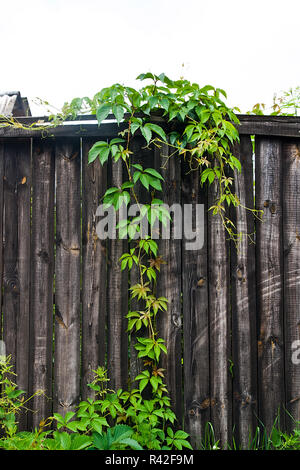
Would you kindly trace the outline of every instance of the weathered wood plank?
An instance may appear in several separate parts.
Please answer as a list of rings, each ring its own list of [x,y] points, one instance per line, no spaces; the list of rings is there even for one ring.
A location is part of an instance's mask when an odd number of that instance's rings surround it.
[[[262,222],[256,224],[257,242],[256,247],[257,281],[258,330],[259,334],[258,353],[259,419],[270,432],[280,407],[281,411],[285,402],[284,395],[284,369],[283,304],[283,267],[282,244],[282,159],[281,142],[278,138],[256,138],[256,193],[255,197],[257,209],[264,211]],[[284,426],[284,416],[282,412],[281,420],[281,426]]]
[[[79,139],[71,140],[56,141],[56,179],[57,183],[56,200],[56,250],[55,273],[55,346],[54,379],[54,410],[63,414],[74,409],[79,400],[80,392],[80,254],[81,230],[80,219],[81,215],[80,200],[80,154]]]
[[[107,307],[108,322],[107,326],[108,330],[108,351],[107,355],[108,367],[108,375],[110,379],[110,387],[113,389],[126,388],[128,381],[128,346],[127,321],[126,316],[128,312],[128,274],[126,270],[121,272],[121,266],[119,260],[123,253],[128,251],[128,240],[111,239],[109,243],[108,276],[107,293],[108,298]],[[123,181],[123,173],[122,160],[117,162],[113,162],[111,172],[111,182],[109,187],[120,187]]]
[[[208,216],[208,261],[209,283],[209,318],[210,340],[210,379],[211,409],[211,421],[215,430],[216,438],[220,440],[221,445],[224,446],[230,441],[232,429],[232,403],[231,399],[232,385],[232,377],[230,371],[231,349],[231,332],[229,286],[229,245],[224,227],[220,215],[213,215],[211,210]],[[218,195],[218,188],[215,182],[209,187],[208,196],[208,207],[210,208],[215,202]]]
[[[81,378],[82,398],[85,399],[93,395],[93,391],[86,385],[93,380],[93,371],[99,366],[105,366],[106,342],[106,333],[105,329],[106,315],[106,241],[98,238],[96,231],[98,220],[96,213],[101,198],[105,192],[106,188],[106,168],[102,167],[98,159],[91,164],[88,164],[88,151],[95,142],[84,138],[82,149],[83,155],[83,179],[82,202],[82,249],[83,253],[82,280],[82,380]]]
[[[29,387],[28,378],[29,352],[29,317],[30,263],[30,204],[31,182],[31,153],[30,140],[5,143],[5,167],[4,206],[5,210],[4,221],[4,264],[3,283],[4,287],[3,300],[3,337],[6,344],[6,352],[12,356],[12,362],[15,366],[18,386],[27,392]],[[21,430],[27,427],[27,417],[24,413],[19,420]]]
[[[176,415],[178,422],[181,427],[183,416],[182,377],[182,367],[181,363],[182,353],[182,319],[181,290],[181,239],[174,239],[174,223],[181,223],[176,221],[174,213],[170,212],[173,219],[171,226],[170,237],[159,240],[159,256],[163,259],[166,264],[162,264],[158,277],[157,292],[157,296],[164,296],[169,300],[167,312],[160,312],[157,318],[157,324],[159,336],[164,339],[168,351],[167,355],[163,354],[161,360],[162,368],[166,369],[166,384],[170,395],[172,408]],[[171,207],[174,204],[181,204],[181,169],[180,160],[175,158],[171,158],[166,161],[166,157],[168,154],[168,148],[164,145],[161,150],[157,150],[156,159],[160,161],[160,167],[158,169],[164,178],[163,187],[164,192],[163,201]]]
[[[195,448],[199,448],[200,442],[204,435],[206,422],[210,421],[210,388],[209,365],[209,332],[208,309],[208,282],[207,259],[207,192],[204,188],[200,188],[199,171],[189,171],[188,165],[182,165],[182,207],[187,210],[186,204],[192,205],[195,217],[197,204],[203,204],[203,221],[202,214],[198,224],[194,223],[192,227],[188,219],[189,226],[183,229],[197,230],[198,235],[203,231],[203,246],[190,250],[188,245],[191,241],[185,235],[182,245],[182,292],[183,314],[184,354],[184,403],[185,429],[191,435],[191,439]]]
[[[240,144],[235,146],[234,155],[240,160],[242,168],[241,174],[235,169],[234,176],[234,190],[242,205],[232,210],[232,219],[236,227],[236,232],[242,237],[236,247],[232,242],[231,252],[232,334],[233,356],[233,419],[235,430],[235,440],[238,445],[245,449],[249,442],[249,437],[257,425],[257,353],[256,310],[255,273],[254,216],[249,209],[254,209],[252,145],[250,136],[241,136]]]
[[[54,146],[50,141],[34,140],[33,144],[32,169],[32,232],[31,255],[31,269],[30,330],[30,350],[30,386],[31,394],[44,389],[45,395],[34,397],[31,407],[36,412],[32,415],[31,426],[38,427],[40,421],[51,415],[52,411],[52,362],[53,340],[53,285],[54,263],[54,203],[55,181],[55,169]]]
[[[286,392],[286,406],[289,413],[294,419],[292,419],[286,414],[287,428],[291,433],[296,426],[295,421],[300,421],[300,367],[299,362],[300,340],[300,140],[297,141],[283,141],[283,215],[284,277],[284,310],[285,324],[284,328],[285,332],[285,370]]]
[[[143,137],[139,136],[134,136],[136,137],[132,140],[131,149],[133,153],[131,160],[133,164],[140,164],[144,168],[154,168],[154,153],[152,150],[145,148],[145,141]],[[135,377],[140,373],[143,368],[143,360],[137,357],[139,352],[134,347],[137,343],[137,337],[142,337],[148,334],[143,327],[137,332],[133,331],[130,335],[130,379],[132,384],[133,384]],[[140,204],[149,204],[151,201],[151,196],[147,190],[139,183],[135,188],[135,193]],[[140,281],[139,269],[135,264],[130,272],[130,284],[134,285]],[[143,310],[144,303],[135,298],[130,300],[130,307],[131,311]],[[136,241],[132,241],[131,247],[134,247]],[[137,202],[132,201],[134,205]],[[138,384],[134,384],[135,388]]]

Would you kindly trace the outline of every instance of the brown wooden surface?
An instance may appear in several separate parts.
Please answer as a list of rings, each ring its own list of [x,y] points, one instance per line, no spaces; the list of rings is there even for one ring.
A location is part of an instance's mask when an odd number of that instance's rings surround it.
[[[184,356],[184,413],[185,429],[191,435],[192,443],[198,447],[204,435],[206,422],[210,421],[210,391],[209,358],[208,282],[207,259],[207,191],[199,185],[199,171],[189,171],[189,167],[186,163],[182,168],[182,204],[192,204],[195,210],[196,204],[204,204],[204,221],[200,220],[200,225],[198,229],[204,231],[204,243],[201,249],[194,250],[187,249],[189,241],[184,238],[182,244],[182,292],[183,314]]]
[[[81,247],[80,172],[80,154],[79,139],[57,141],[56,146],[56,249],[55,276],[55,348],[54,371],[54,411],[64,414],[68,411],[73,411],[79,400],[80,394],[80,253]]]
[[[3,284],[4,288],[3,297],[3,336],[6,346],[6,353],[12,356],[12,362],[15,366],[15,371],[17,375],[17,383],[21,389],[28,391],[29,379],[28,369],[29,363],[29,310],[30,268],[30,213],[31,167],[30,140],[21,140],[17,144],[13,142],[5,144],[4,203],[4,255]],[[22,414],[19,419],[21,429],[27,428],[27,414]]]
[[[231,347],[231,328],[230,309],[229,288],[230,284],[229,279],[229,245],[225,231],[220,216],[214,216],[210,210],[208,217],[208,269],[209,291],[209,317],[210,339],[210,385],[211,407],[211,421],[214,427],[217,440],[218,438],[223,446],[230,441],[232,429],[232,405],[231,401],[232,379],[230,368],[232,358]],[[214,182],[208,191],[208,207],[210,208],[215,202],[218,195],[218,188]]]
[[[245,447],[257,410],[259,419],[270,431],[280,407],[282,413],[280,427],[292,430],[293,424],[284,411],[284,405],[299,420],[299,365],[291,360],[299,358],[299,260],[298,238],[299,188],[299,140],[256,135],[256,162],[255,193],[252,186],[251,144],[249,136],[242,137],[240,148],[235,150],[242,160],[243,173],[236,176],[236,190],[243,205],[252,207],[254,195],[257,208],[264,211],[263,222],[255,220],[256,246],[242,242],[237,253],[227,241],[221,221],[209,212],[207,224],[207,238],[203,248],[196,253],[186,249],[184,241],[163,240],[160,244],[160,254],[168,263],[161,266],[157,295],[166,295],[170,301],[168,312],[159,314],[158,327],[168,346],[168,355],[163,358],[162,366],[167,368],[166,376],[172,402],[180,423],[182,416],[194,443],[198,444],[206,421],[210,420],[214,425],[216,437],[226,444],[234,427],[236,442]],[[106,255],[102,244],[95,236],[95,210],[104,191],[106,169],[102,170],[97,162],[87,168],[86,161],[88,149],[92,142],[87,140],[83,145],[83,173],[81,167],[79,139],[62,138],[33,141],[32,165],[29,139],[2,139],[0,146],[0,234],[3,220],[2,333],[8,354],[12,354],[21,387],[31,391],[44,387],[50,400],[52,384],[54,404],[45,398],[36,398],[31,407],[40,410],[29,421],[30,426],[52,411],[64,412],[74,408],[80,398],[88,395],[86,385],[91,376],[91,369],[107,360],[111,388],[127,387],[129,350],[125,316],[128,308],[128,272],[121,273],[119,259],[124,250],[123,242],[111,241],[107,257],[107,274],[105,270]],[[167,203],[205,201],[205,196],[197,185],[196,174],[181,173],[181,162],[172,158],[163,172],[166,179],[164,194],[155,194]],[[251,232],[254,221],[249,212],[241,206],[234,214],[238,231]],[[298,120],[256,119],[250,117],[251,125],[256,124],[259,135],[270,121],[273,126],[298,126]],[[135,152],[145,168],[151,165],[152,151],[138,148],[144,144],[137,135]],[[120,165],[112,164],[107,186],[118,185],[125,180]],[[51,349],[53,345],[53,282],[55,291],[55,355]],[[53,240],[54,224],[53,213],[54,196],[56,200],[56,249]],[[132,354],[131,344],[131,377],[140,369]],[[208,206],[212,204],[216,195],[214,186],[209,192]],[[158,170],[162,163],[156,151],[154,165]],[[54,193],[54,166],[56,170],[56,197]],[[101,126],[104,138],[109,128]],[[53,270],[53,255],[56,255],[55,274]],[[21,427],[26,427],[26,415],[21,422]]]
[[[142,165],[144,169],[154,167],[154,152],[150,149],[144,148],[143,141],[143,137],[138,136],[133,139],[131,146],[131,151],[133,152],[132,159],[132,163]],[[137,342],[137,337],[142,337],[147,335],[147,331],[142,327],[140,330],[131,332],[130,337],[130,381],[133,383],[136,376],[140,373],[143,368],[143,360],[138,357],[138,352],[134,346]],[[140,204],[149,204],[151,200],[151,197],[146,189],[145,189],[140,182],[135,189],[136,196]],[[140,276],[138,267],[134,264],[132,269],[130,272],[130,280],[131,286],[140,282]],[[130,300],[130,307],[131,311],[136,311],[144,309],[144,301],[138,301],[136,297]],[[136,242],[131,240],[130,247],[134,247]],[[134,387],[138,387],[138,383],[134,383]],[[135,204],[137,202],[131,201]]]
[[[255,218],[249,209],[254,208],[253,191],[253,175],[252,144],[250,136],[241,136],[240,144],[235,146],[234,154],[240,161],[243,169],[241,173],[235,170],[234,175],[234,188],[241,204],[238,208],[232,208],[231,214],[236,227],[236,231],[240,236],[240,240],[236,246],[232,242],[231,251],[231,289],[232,295],[231,300],[232,308],[233,390],[233,420],[235,427],[235,441],[243,448],[247,448],[249,441],[249,435],[253,434],[257,425],[257,368],[256,307],[255,262]]]
[[[270,432],[277,415],[281,412],[281,425],[284,425],[283,405],[285,401],[284,392],[284,346],[283,323],[283,263],[282,240],[282,157],[281,140],[274,138],[256,138],[256,157],[255,161],[256,169],[256,208],[264,211],[262,222],[256,225],[257,235],[256,254],[257,274],[257,289],[258,339],[258,376],[259,398],[259,418]]]
[[[128,383],[128,344],[127,323],[126,316],[128,312],[128,274],[127,270],[121,272],[121,264],[119,260],[123,253],[128,251],[128,244],[127,240],[116,240],[109,240],[109,247],[107,283],[107,314],[108,342],[107,357],[108,375],[110,379],[109,386],[113,389],[126,388]],[[125,181],[123,178],[123,169],[122,160],[112,163],[110,187],[120,187],[123,182],[128,180],[127,175]]]
[[[45,394],[34,398],[32,402],[32,409],[36,411],[32,416],[32,425],[37,428],[40,421],[48,417],[52,411],[52,375],[53,325],[53,284],[54,262],[54,208],[55,174],[54,146],[51,142],[35,140],[33,146],[32,180],[33,184],[32,195],[32,233],[31,256],[31,288],[30,311],[31,322],[30,341],[30,374],[31,380],[30,389],[31,395],[42,389]]]
[[[295,421],[300,421],[300,366],[299,362],[300,358],[300,248],[300,141],[283,141],[283,155],[282,159],[283,165],[283,227],[284,261],[284,313],[285,323],[284,327],[285,335],[285,366],[286,404],[288,412],[286,416],[288,430],[292,432],[296,425]]]
[[[105,329],[106,319],[106,260],[107,256],[106,247],[106,241],[99,239],[96,232],[98,220],[96,213],[101,198],[105,192],[106,188],[106,165],[103,169],[98,159],[92,164],[88,164],[88,153],[94,141],[85,139],[83,142],[83,173],[82,178],[83,182],[82,195],[82,249],[83,253],[82,266],[82,377],[81,382],[82,394],[82,398],[85,399],[89,396],[93,396],[93,391],[86,385],[92,381],[94,373],[92,372],[99,366],[105,366],[106,340],[106,333]]]
[[[168,353],[166,356],[163,352],[161,359],[162,368],[166,369],[166,382],[171,398],[171,405],[178,419],[178,424],[181,425],[182,421],[183,406],[182,399],[182,367],[181,363],[182,349],[182,310],[181,299],[178,294],[181,290],[181,240],[177,240],[173,239],[173,224],[171,230],[171,239],[163,239],[159,241],[159,254],[166,264],[162,264],[158,279],[157,292],[157,296],[165,296],[168,300],[168,307],[167,312],[161,312],[157,318],[159,337],[164,338]],[[168,154],[168,149],[164,145],[161,150],[157,150],[156,157],[160,162],[158,170],[165,179],[164,184],[164,202],[170,206],[175,203],[181,203],[181,169],[174,158],[165,159]],[[170,217],[174,217],[173,212]]]

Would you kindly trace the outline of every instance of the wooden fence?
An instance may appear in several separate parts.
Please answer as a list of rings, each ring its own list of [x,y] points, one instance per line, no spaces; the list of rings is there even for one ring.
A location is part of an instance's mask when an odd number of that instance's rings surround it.
[[[168,312],[160,315],[159,330],[167,342],[168,354],[161,363],[167,371],[167,381],[174,409],[182,426],[191,433],[194,444],[200,441],[207,420],[212,422],[217,437],[224,443],[231,440],[233,430],[237,441],[244,446],[248,444],[249,431],[262,421],[269,431],[279,412],[281,427],[291,430],[295,425],[286,410],[296,419],[300,420],[300,367],[295,348],[300,345],[300,119],[240,116],[240,144],[235,150],[242,163],[243,173],[235,175],[235,189],[243,205],[232,213],[239,232],[253,234],[255,244],[244,238],[238,252],[227,240],[220,220],[207,211],[215,196],[215,186],[206,191],[200,187],[197,173],[187,173],[183,162],[172,158],[162,171],[165,181],[164,201],[168,203],[205,203],[205,240],[201,251],[187,251],[184,240],[164,240],[160,242],[160,254],[166,262],[159,276],[159,291],[170,300]],[[107,186],[121,184],[123,175],[119,163],[102,167],[98,163],[87,165],[88,150],[96,140],[116,136],[119,129],[114,123],[99,126],[82,122],[51,130],[52,137],[43,138],[40,132],[0,128],[0,261],[2,320],[2,337],[15,365],[18,385],[31,393],[43,388],[47,394],[35,398],[30,406],[38,412],[22,416],[22,428],[37,426],[41,419],[57,411],[63,413],[74,408],[81,398],[86,398],[90,392],[86,385],[98,365],[107,365],[112,388],[127,387],[129,377],[133,378],[141,367],[126,331],[125,316],[128,310],[128,275],[120,270],[118,260],[128,241],[100,241],[96,234],[96,209]],[[145,165],[160,168],[163,158],[157,150],[143,148],[143,141],[137,136],[133,143],[134,158]],[[256,208],[264,210],[262,223],[243,207],[253,207],[254,199]],[[251,138],[255,135],[255,159]]]

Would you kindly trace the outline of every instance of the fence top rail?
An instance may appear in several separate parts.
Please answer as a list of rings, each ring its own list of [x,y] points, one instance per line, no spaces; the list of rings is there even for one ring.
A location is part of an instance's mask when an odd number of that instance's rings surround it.
[[[45,130],[37,130],[33,127],[29,129],[6,127],[1,127],[1,117],[0,120],[0,138],[34,137],[38,138],[45,137],[106,137],[114,136],[119,132],[125,128],[125,124],[117,125],[113,115],[109,115],[106,121],[102,122],[100,128],[97,123],[95,115],[82,115],[72,119],[67,119],[65,124],[57,127],[48,128],[47,124],[49,120],[48,116],[38,117],[23,117],[15,118],[20,124],[27,125],[33,125],[36,121],[41,126],[45,125]],[[241,114],[237,116],[240,122],[236,127],[241,135],[259,135],[285,137],[300,137],[300,117],[288,116],[262,116]],[[155,114],[151,119],[153,121],[167,124],[163,117]]]

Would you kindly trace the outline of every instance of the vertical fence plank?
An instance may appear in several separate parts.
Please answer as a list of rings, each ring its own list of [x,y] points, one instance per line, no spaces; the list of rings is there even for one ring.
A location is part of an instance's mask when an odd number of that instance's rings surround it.
[[[168,307],[167,312],[161,312],[157,320],[159,336],[165,340],[168,354],[162,354],[162,368],[166,369],[166,381],[168,390],[170,394],[172,408],[176,415],[180,426],[182,425],[182,404],[182,368],[181,364],[182,352],[182,330],[181,297],[179,293],[181,293],[181,239],[173,239],[174,229],[174,214],[170,213],[172,218],[170,237],[160,240],[159,245],[159,254],[166,263],[161,265],[161,270],[158,276],[157,296],[165,296],[168,300]],[[161,150],[160,163],[161,168],[158,168],[165,180],[163,184],[164,188],[164,194],[163,198],[164,202],[170,206],[181,203],[181,169],[179,159],[171,158],[166,161],[164,157],[168,154],[168,148],[164,145]],[[159,160],[159,156],[155,156],[156,161]]]
[[[204,204],[204,219],[199,221],[199,226],[192,225],[189,220],[189,229],[197,229],[198,235],[203,231],[203,246],[196,249],[188,249],[189,240],[184,235],[182,246],[182,292],[183,314],[184,350],[184,377],[185,429],[190,434],[193,445],[199,448],[200,442],[204,435],[206,423],[210,421],[209,345],[208,300],[207,245],[207,193],[204,188],[200,190],[199,171],[190,171],[188,165],[184,165],[182,169],[182,206],[185,212],[187,203],[192,205],[195,215],[197,204]]]
[[[210,374],[211,382],[210,386],[211,400],[211,420],[217,437],[223,447],[230,441],[232,428],[232,405],[231,401],[232,381],[232,377],[230,371],[231,349],[231,333],[230,310],[229,289],[230,285],[229,280],[229,244],[226,238],[226,233],[221,219],[219,215],[213,215],[210,210],[208,218],[208,258],[209,280],[209,317],[210,339]],[[218,195],[218,188],[215,182],[210,187],[208,193],[208,207],[211,207],[215,202]]]
[[[4,224],[4,267],[3,280],[4,288],[3,311],[3,335],[6,346],[7,354],[12,354],[12,362],[15,366],[18,386],[22,389],[28,391],[29,339],[29,313],[30,269],[30,213],[31,179],[31,144],[29,139],[5,143],[5,174],[4,205],[5,209]],[[27,417],[24,413],[19,420],[21,430],[27,427]]]
[[[33,188],[32,199],[32,233],[31,256],[31,283],[30,320],[31,358],[30,362],[31,368],[30,373],[31,391],[32,395],[38,390],[44,390],[45,395],[37,396],[33,399],[32,408],[35,412],[32,417],[32,426],[37,428],[40,421],[51,415],[52,409],[52,362],[53,340],[53,284],[54,262],[54,208],[55,174],[54,144],[48,141],[34,140],[33,144],[32,183]]]
[[[96,232],[97,222],[96,212],[106,188],[106,166],[104,169],[98,160],[89,165],[88,162],[88,153],[94,141],[84,139],[83,144],[83,159],[82,222],[82,248],[83,252],[82,281],[82,387],[82,398],[85,399],[90,396],[93,396],[93,391],[86,385],[92,381],[93,375],[93,371],[99,366],[105,366],[106,340],[105,322],[106,318],[106,242],[99,239]]]
[[[285,361],[286,399],[287,410],[292,417],[286,416],[287,424],[287,429],[291,432],[296,427],[295,420],[300,422],[300,368],[299,361],[300,339],[300,313],[299,309],[300,301],[300,145],[299,141],[284,141],[283,146],[283,230],[284,256],[284,304],[285,326],[285,350],[286,354]]]
[[[235,430],[235,441],[243,448],[247,448],[249,441],[249,436],[256,427],[257,423],[256,417],[257,413],[257,359],[256,310],[255,273],[254,217],[250,211],[254,207],[253,186],[253,174],[252,145],[250,136],[241,136],[240,144],[235,146],[234,155],[239,158],[242,168],[241,174],[235,169],[234,176],[235,192],[241,202],[240,206],[232,209],[232,219],[236,226],[236,232],[242,236],[237,246],[231,245],[231,281],[232,303],[232,334],[233,356],[233,419]]]
[[[80,154],[79,139],[69,140],[57,141],[56,148],[56,179],[57,183],[56,200],[56,250],[55,273],[55,346],[54,381],[54,404],[55,410],[63,414],[73,409],[78,402],[80,393],[80,252],[81,230],[80,189]]]
[[[256,208],[264,211],[262,223],[257,223],[257,241],[256,248],[257,282],[258,322],[259,339],[258,344],[258,375],[259,397],[259,418],[270,432],[281,406],[281,412],[284,401],[284,369],[283,304],[283,267],[282,244],[282,161],[281,140],[274,138],[263,138],[256,138]],[[282,426],[284,417],[282,414],[281,421]]]
[[[145,142],[143,136],[135,136],[132,141],[131,150],[133,152],[132,159],[132,164],[140,164],[144,168],[154,167],[154,152],[148,148],[143,147]],[[140,373],[143,368],[143,360],[138,357],[138,352],[135,348],[137,341],[137,337],[144,337],[146,334],[143,326],[142,329],[137,332],[133,331],[130,335],[130,379],[132,384],[136,376]],[[135,193],[140,204],[149,204],[151,199],[149,192],[139,183],[135,188]],[[139,282],[139,268],[134,264],[130,272],[130,282],[132,286]],[[143,302],[135,298],[130,300],[130,307],[131,311],[136,311],[141,310],[144,306]],[[134,386],[138,386],[137,382]],[[134,205],[135,201],[133,201]]]
[[[127,271],[121,271],[121,267],[119,259],[128,248],[128,244],[127,240],[120,240],[116,239],[109,242],[108,279],[108,301],[107,305],[108,323],[108,372],[110,380],[110,385],[111,389],[126,388],[128,380],[128,346],[127,323],[126,316],[128,312],[128,275]],[[123,169],[122,160],[116,162],[112,162],[111,187],[121,187],[123,180]]]

